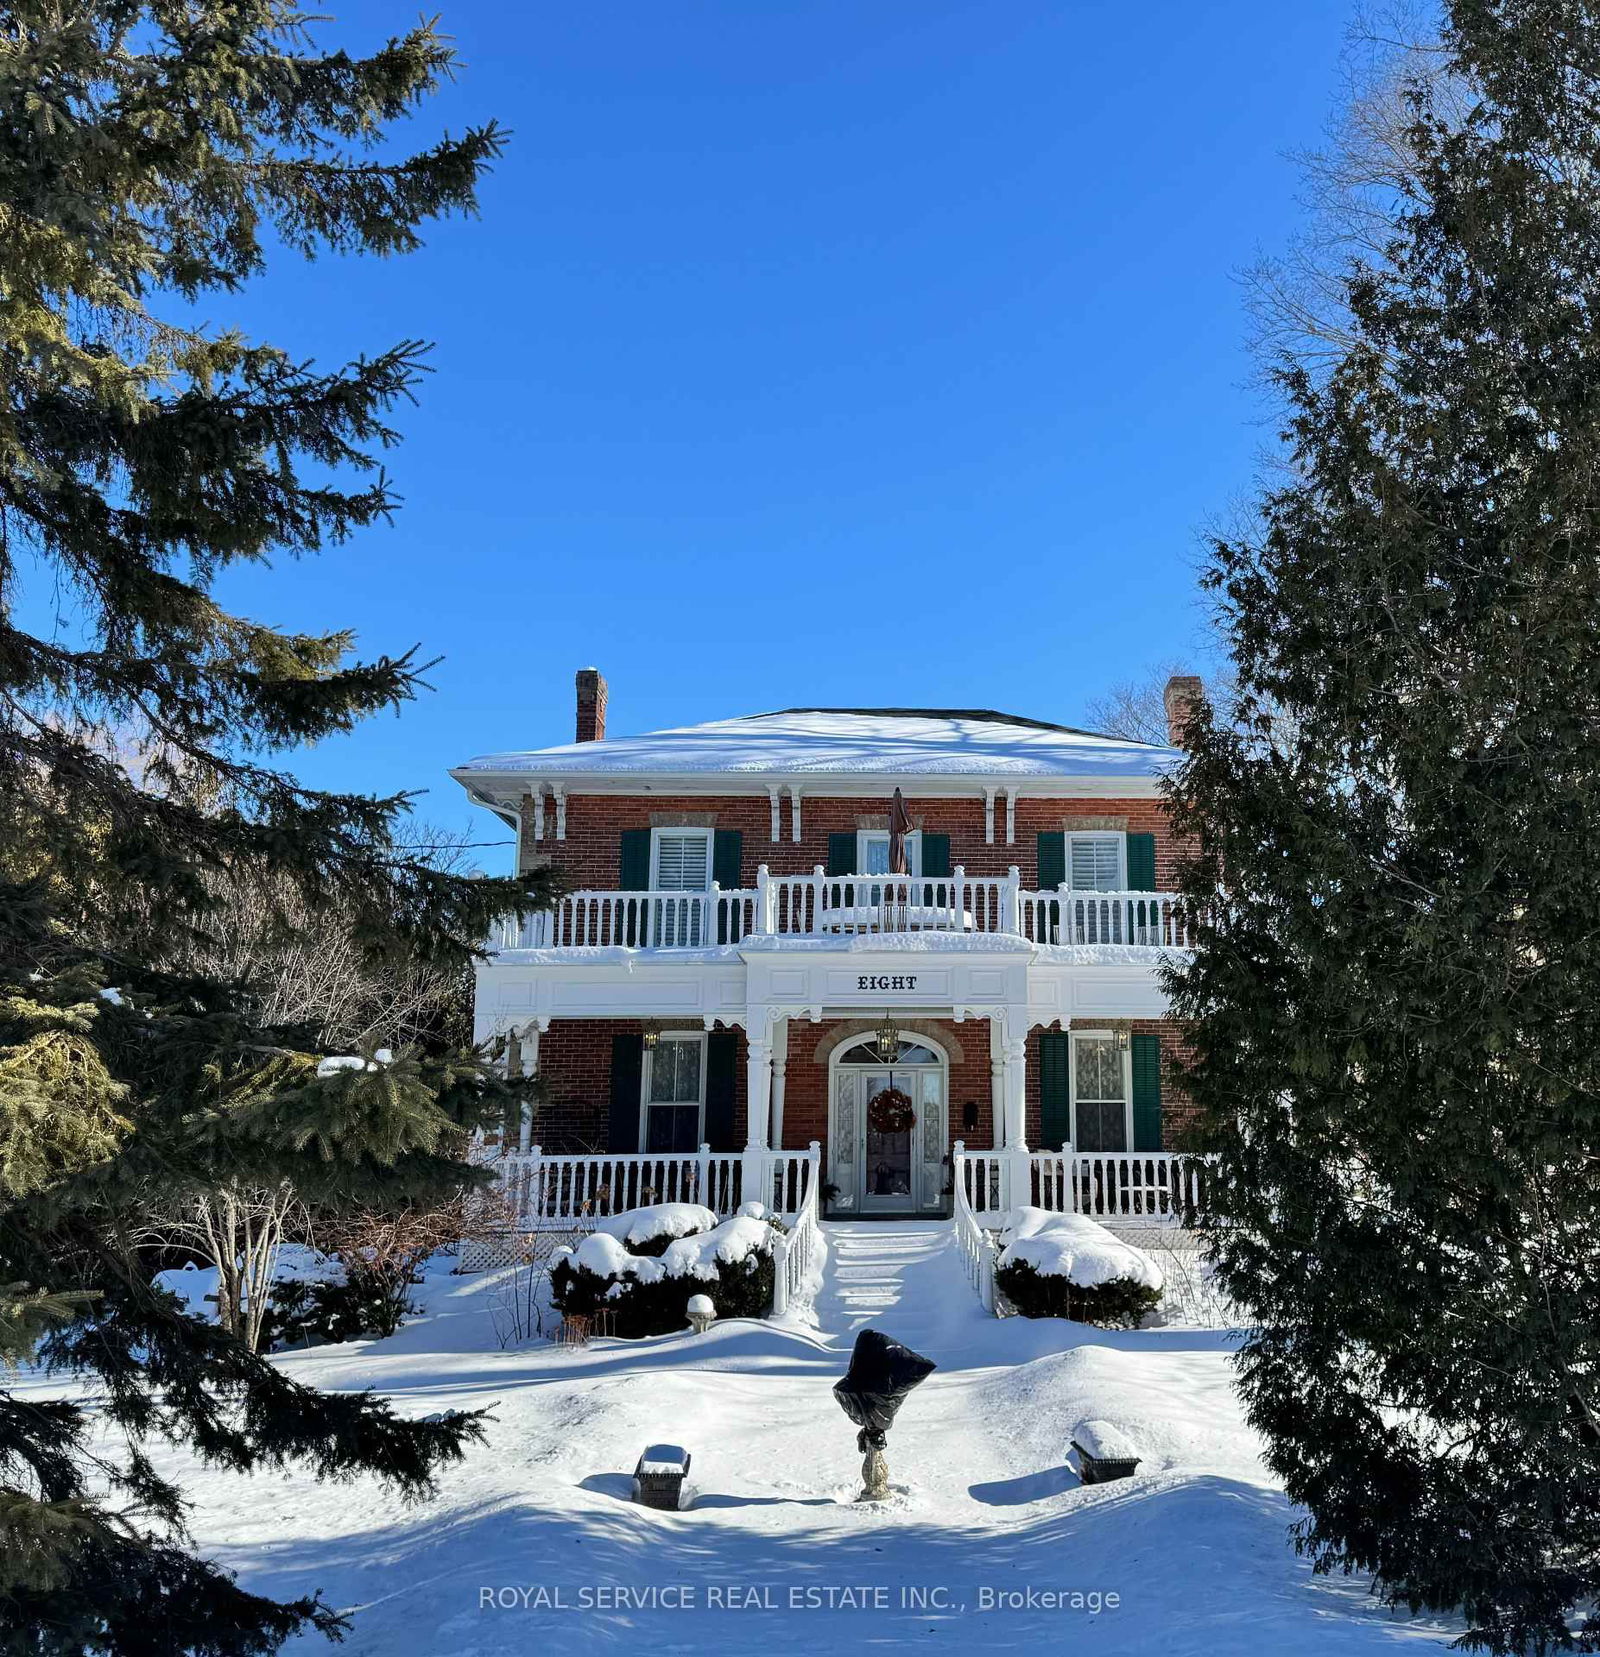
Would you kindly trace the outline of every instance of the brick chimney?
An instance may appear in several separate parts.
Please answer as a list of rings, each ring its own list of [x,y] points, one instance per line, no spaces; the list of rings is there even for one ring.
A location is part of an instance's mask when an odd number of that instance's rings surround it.
[[[576,742],[602,741],[605,737],[608,691],[606,680],[594,667],[579,669],[576,675]]]
[[[1169,743],[1175,747],[1183,746],[1185,730],[1193,708],[1203,697],[1203,684],[1200,677],[1192,675],[1174,675],[1169,678],[1164,691],[1164,705],[1168,729]]]

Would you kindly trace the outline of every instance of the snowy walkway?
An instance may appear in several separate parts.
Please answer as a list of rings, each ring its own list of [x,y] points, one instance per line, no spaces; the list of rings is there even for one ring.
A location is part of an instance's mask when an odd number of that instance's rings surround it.
[[[942,1221],[829,1223],[823,1228],[830,1256],[814,1311],[818,1330],[833,1345],[849,1350],[859,1329],[873,1324],[917,1350],[971,1349],[987,1319],[967,1279],[949,1224]]]
[[[839,1653],[915,1648],[1215,1657],[1283,1651],[1313,1657],[1437,1649],[1451,1631],[1377,1611],[1360,1581],[1315,1580],[1285,1541],[1293,1512],[1262,1469],[1232,1393],[1228,1335],[1199,1329],[1109,1333],[1059,1322],[985,1318],[967,1282],[947,1223],[832,1223],[813,1321],[728,1321],[709,1332],[569,1351],[536,1342],[501,1350],[492,1317],[496,1274],[432,1277],[420,1293],[427,1312],[389,1339],[285,1356],[286,1371],[323,1387],[378,1387],[415,1415],[450,1407],[491,1408],[488,1442],[444,1474],[437,1500],[410,1508],[369,1482],[320,1487],[299,1474],[240,1477],[184,1467],[198,1543],[252,1587],[287,1599],[318,1588],[353,1619],[345,1657],[521,1657],[529,1651]],[[899,1497],[882,1507],[860,1506],[854,1431],[830,1394],[857,1330],[872,1322],[940,1365],[900,1414],[887,1456]],[[1120,1421],[1146,1451],[1138,1480],[1084,1489],[1063,1464],[1068,1431],[1087,1414]],[[643,1446],[666,1438],[692,1451],[693,1509],[662,1514],[631,1503],[629,1473]],[[1118,1595],[1100,1610],[993,1598],[1030,1589]],[[319,1639],[292,1645],[297,1657],[329,1650]]]

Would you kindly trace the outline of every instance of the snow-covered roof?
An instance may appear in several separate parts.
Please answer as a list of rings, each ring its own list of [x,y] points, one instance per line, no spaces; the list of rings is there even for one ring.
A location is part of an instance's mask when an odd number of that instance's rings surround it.
[[[473,776],[524,774],[542,777],[651,775],[840,776],[1153,779],[1178,759],[1176,750],[986,710],[906,709],[795,709],[538,750],[498,753],[473,759],[451,773],[470,786]]]

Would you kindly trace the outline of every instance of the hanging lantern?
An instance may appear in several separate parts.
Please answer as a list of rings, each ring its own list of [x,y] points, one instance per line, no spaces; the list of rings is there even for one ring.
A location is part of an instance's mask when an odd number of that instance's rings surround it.
[[[886,1064],[893,1064],[898,1057],[900,1044],[900,1032],[890,1013],[886,1011],[883,1022],[877,1030],[875,1040],[877,1052],[881,1061]]]
[[[647,1050],[654,1050],[659,1043],[661,1031],[659,1025],[652,1023],[647,1023],[643,1026],[642,1035],[643,1047]]]

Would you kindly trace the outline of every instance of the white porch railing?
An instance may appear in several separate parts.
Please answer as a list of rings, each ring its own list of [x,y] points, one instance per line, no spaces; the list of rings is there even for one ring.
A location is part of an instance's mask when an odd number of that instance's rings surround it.
[[[564,895],[551,910],[532,913],[520,922],[509,916],[502,922],[491,944],[494,949],[569,949],[616,946],[649,949],[697,949],[737,942],[753,931],[758,895],[754,890],[721,890],[715,886],[704,892],[658,891],[579,891]]]
[[[805,1153],[774,1153],[776,1182],[781,1186],[783,1169],[793,1167],[801,1187],[788,1234],[776,1239],[774,1249],[775,1278],[772,1310],[775,1315],[784,1315],[799,1295],[809,1275],[818,1238],[818,1204],[820,1177],[820,1143],[813,1140]]]
[[[954,1154],[955,1185],[966,1208],[983,1224],[997,1230],[1010,1208],[1026,1204],[1055,1212],[1082,1213],[1109,1225],[1178,1225],[1202,1205],[1205,1158],[1170,1152],[1082,1152],[1071,1149],[1027,1153],[1025,1168],[1006,1151],[971,1152],[958,1144]]]
[[[968,1192],[973,1186],[987,1194],[988,1176],[975,1157],[969,1157],[961,1140],[953,1145],[953,1164],[956,1171],[953,1198],[953,1220],[957,1243],[962,1253],[970,1280],[985,1310],[993,1312],[997,1309],[994,1277],[997,1254],[995,1233],[981,1225],[969,1199]]]
[[[670,1154],[603,1153],[590,1155],[547,1155],[536,1145],[526,1151],[488,1152],[485,1162],[495,1173],[495,1189],[508,1204],[507,1223],[518,1230],[591,1228],[597,1218],[626,1209],[664,1202],[698,1203],[724,1217],[734,1213],[742,1201],[741,1158],[737,1153],[713,1153],[703,1144],[697,1152]]]
[[[680,950],[736,943],[752,935],[808,938],[927,932],[1012,935],[1049,945],[1115,945],[1152,949],[1189,948],[1189,931],[1177,896],[1148,892],[1024,891],[1015,866],[1002,876],[969,876],[960,865],[948,877],[830,876],[819,865],[809,874],[773,875],[762,865],[754,889],[696,891],[582,891],[567,894],[550,910],[503,922],[490,944],[495,950],[612,947]]]
[[[1179,898],[1171,894],[1130,891],[1082,892],[1063,887],[1050,891],[1020,893],[1021,912],[1018,930],[1031,941],[1047,944],[1074,945],[1120,945],[1138,948],[1185,949],[1190,947],[1189,931]]]

